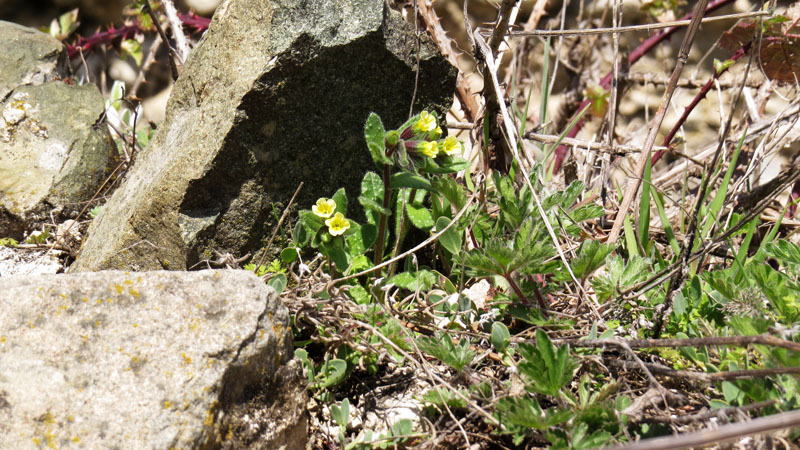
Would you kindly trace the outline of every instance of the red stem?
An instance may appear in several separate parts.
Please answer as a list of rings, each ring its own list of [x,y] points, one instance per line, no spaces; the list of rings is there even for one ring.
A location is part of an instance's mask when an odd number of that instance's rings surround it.
[[[68,56],[71,59],[77,57],[82,52],[86,53],[91,51],[98,46],[112,42],[118,39],[128,39],[139,33],[145,32],[137,23],[130,25],[123,26],[119,28],[110,27],[107,31],[97,33],[88,37],[79,37],[74,44],[66,44]],[[210,19],[201,17],[193,14],[178,14],[185,28],[195,31],[205,31],[208,27],[210,23]]]
[[[681,28],[679,27],[670,27],[662,30],[656,33],[647,39],[638,46],[630,53],[628,59],[630,67],[658,44],[666,40],[673,34]],[[553,175],[559,171],[568,150],[568,146],[561,144],[554,152]],[[705,15],[721,7],[733,2],[733,0],[716,0],[708,5],[705,11]],[[575,138],[584,125],[584,119],[582,119],[567,133],[566,137]],[[604,89],[608,89],[611,83],[613,75],[613,71],[611,71],[601,80],[600,84]],[[581,112],[591,101],[585,98],[577,110]],[[688,20],[692,18],[692,14],[690,13],[681,18],[681,20]]]
[[[663,147],[669,147],[675,135],[680,128],[686,121],[691,113],[695,108],[705,97],[712,87],[715,80],[728,70],[728,68],[715,73],[701,89],[688,106],[684,110],[681,116],[670,131],[665,137],[662,144]],[[748,52],[752,45],[752,41],[742,46],[729,60],[735,61]],[[662,157],[666,150],[659,150],[652,155],[651,160],[651,165],[653,165]]]

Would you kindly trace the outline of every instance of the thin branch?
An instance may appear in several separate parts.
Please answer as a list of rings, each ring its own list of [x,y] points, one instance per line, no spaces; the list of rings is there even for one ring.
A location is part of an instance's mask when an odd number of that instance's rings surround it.
[[[639,84],[664,85],[668,84],[669,78],[650,72],[634,72],[620,77],[627,81]],[[688,88],[692,89],[701,88],[707,83],[707,80],[689,79],[682,78],[677,82],[677,87]],[[717,80],[719,87],[723,89],[728,89],[738,87],[742,80]],[[764,82],[758,80],[750,79],[746,81],[746,86],[752,88],[760,88]]]
[[[277,223],[260,259],[256,265],[256,269],[257,268],[262,265],[267,255],[276,236],[288,214],[296,198],[305,183],[301,181],[289,201]]]
[[[642,31],[650,31],[660,29],[675,27],[682,27],[691,25],[692,20],[680,20],[676,21],[641,25],[586,29],[554,30],[510,31],[507,36],[516,37],[531,37],[535,36],[539,37],[556,36],[575,36],[596,35]],[[723,20],[740,19],[765,16],[769,16],[772,13],[765,11],[755,11],[757,12],[737,13],[712,17],[703,18],[702,23],[714,22]]]
[[[642,370],[647,369],[646,376],[651,377],[651,373],[676,378],[681,378],[693,381],[707,382],[726,381],[786,374],[800,374],[800,367],[789,367],[758,369],[725,371],[709,373],[683,370],[676,370],[659,364],[645,363],[640,364],[635,362],[625,361],[621,361],[614,359],[609,359],[606,363],[607,365],[622,367],[626,369],[637,369]]]
[[[728,424],[712,429],[706,429],[681,435],[648,439],[624,446],[613,447],[613,450],[666,450],[680,448],[698,447],[713,444],[718,444],[728,440],[750,435],[780,430],[800,426],[800,410],[796,410],[753,419],[749,421]]]
[[[617,242],[625,219],[631,205],[637,196],[646,164],[669,105],[684,66],[688,59],[688,55],[705,11],[708,0],[699,0],[695,6],[692,21],[684,37],[673,73],[662,100],[645,141],[643,151],[639,156],[634,178],[630,182],[606,242],[612,244]]]
[[[755,344],[784,348],[793,351],[800,352],[800,343],[783,339],[767,334],[760,335],[734,336],[676,339],[640,339],[626,340],[627,345],[634,349],[663,347],[668,348],[692,347],[719,345],[726,345],[742,347]],[[553,342],[558,345],[567,344],[574,348],[600,348],[610,345],[618,345],[615,339],[554,339]]]
[[[148,0],[144,0],[143,9],[151,18],[151,19],[168,50],[171,73],[173,81],[178,79],[179,73],[176,61],[178,58],[173,48],[169,43],[169,41],[159,21]]]

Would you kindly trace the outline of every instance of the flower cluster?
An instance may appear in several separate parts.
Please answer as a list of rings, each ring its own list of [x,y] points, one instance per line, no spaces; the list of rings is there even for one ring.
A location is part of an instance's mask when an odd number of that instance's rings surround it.
[[[453,156],[463,154],[464,148],[463,143],[454,137],[450,136],[442,140],[439,140],[442,134],[442,130],[438,123],[435,115],[423,110],[415,122],[408,128],[404,130],[401,135],[401,139],[419,139],[408,142],[408,148],[418,153],[431,158],[435,158],[440,155]]]
[[[328,232],[333,236],[338,236],[344,234],[350,227],[350,223],[341,212],[334,213],[336,208],[336,204],[334,200],[325,198],[320,198],[312,208],[312,212],[317,216],[325,220],[325,224],[328,228]]]

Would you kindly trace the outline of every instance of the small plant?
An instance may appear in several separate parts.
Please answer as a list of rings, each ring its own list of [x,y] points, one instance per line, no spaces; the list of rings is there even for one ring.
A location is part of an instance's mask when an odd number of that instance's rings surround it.
[[[19,245],[18,241],[12,238],[0,238],[0,247],[4,247],[15,248]]]

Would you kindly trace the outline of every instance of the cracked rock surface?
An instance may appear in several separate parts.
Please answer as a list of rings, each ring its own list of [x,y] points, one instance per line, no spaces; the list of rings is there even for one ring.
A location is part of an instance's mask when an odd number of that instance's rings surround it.
[[[250,272],[223,270],[219,271],[129,273],[113,271],[81,274],[4,277],[0,298],[0,416],[0,432],[6,448],[30,448],[40,446],[96,448],[207,448],[257,446],[265,448],[303,448],[306,439],[305,386],[293,355],[287,310],[273,290]],[[244,426],[257,432],[248,440],[239,430]]]

